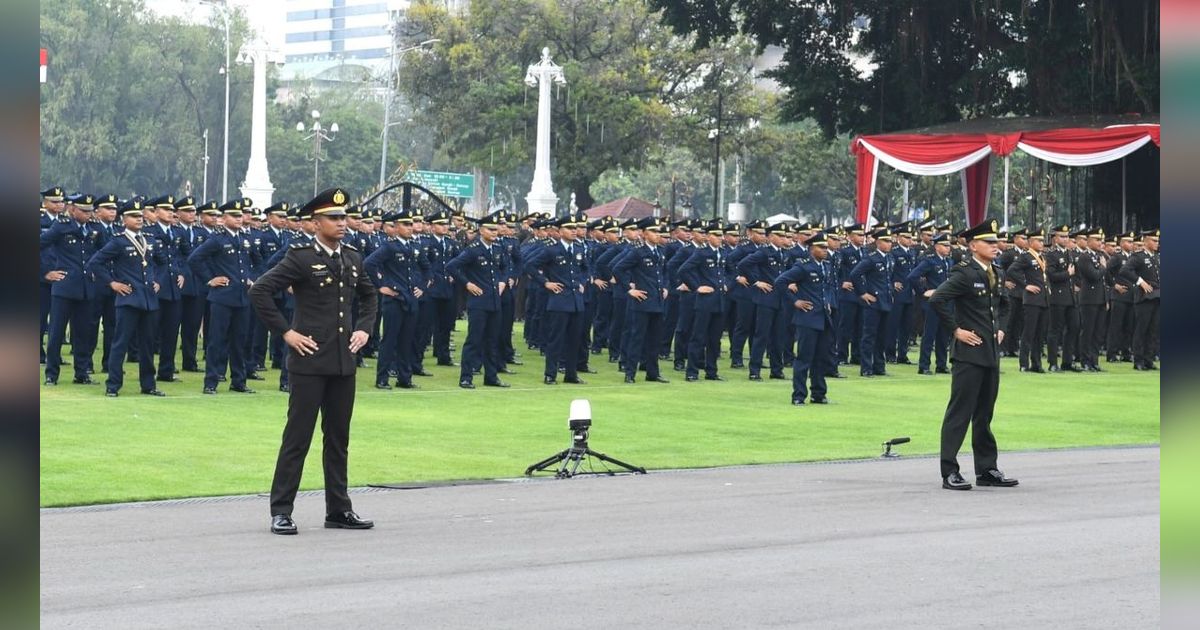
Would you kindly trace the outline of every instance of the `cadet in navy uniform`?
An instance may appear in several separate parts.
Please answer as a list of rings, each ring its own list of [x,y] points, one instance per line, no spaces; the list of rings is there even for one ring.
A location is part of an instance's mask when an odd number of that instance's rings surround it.
[[[418,339],[416,333],[419,315],[419,301],[428,285],[425,277],[429,270],[428,262],[418,255],[419,245],[412,241],[413,215],[411,211],[397,211],[384,214],[382,220],[388,239],[363,262],[370,278],[383,298],[383,336],[379,347],[375,387],[381,389],[391,389],[388,373],[394,370],[399,388],[412,389],[418,387],[411,381],[417,361]]]
[[[662,247],[666,225],[654,217],[648,217],[636,223],[636,228],[645,239],[644,244],[627,243],[625,251],[612,262],[616,293],[624,293],[629,297],[624,317],[629,320],[622,337],[625,346],[621,352],[626,383],[633,383],[640,365],[645,365],[646,381],[666,383],[670,381],[661,376],[658,363],[667,295],[667,281]]]
[[[183,232],[174,227],[176,205],[180,203],[194,206],[194,199],[188,196],[177,201],[172,195],[164,195],[146,202],[145,206],[154,208],[158,215],[158,223],[145,227],[142,233],[157,239],[163,263],[157,267],[156,280],[161,287],[158,294],[159,306],[155,346],[159,354],[157,382],[177,382],[175,356],[179,337],[182,309],[182,288],[186,283],[184,272],[186,256],[188,252],[184,250]]]
[[[852,224],[845,228],[848,242],[844,243],[839,250],[839,276],[842,282],[838,295],[840,314],[840,322],[838,338],[838,355],[839,363],[848,365],[860,362],[861,347],[863,303],[851,280],[851,273],[866,254],[864,244],[866,227],[862,224]]]
[[[483,367],[485,386],[506,387],[510,386],[497,378],[502,365],[499,351],[501,292],[507,290],[503,254],[497,242],[501,218],[496,212],[480,219],[479,236],[446,264],[446,272],[467,290],[468,333],[462,351],[459,387],[474,390],[473,377],[475,369]]]
[[[1155,370],[1154,359],[1158,349],[1159,309],[1161,295],[1160,274],[1160,229],[1143,232],[1143,251],[1134,253],[1121,269],[1119,276],[1134,287],[1134,311],[1135,325],[1132,349],[1135,370]]]
[[[595,246],[593,260],[593,281],[596,287],[595,298],[595,317],[593,321],[592,340],[590,350],[591,354],[598,355],[609,346],[608,333],[611,319],[613,303],[612,273],[610,265],[600,263],[604,260],[608,260],[606,253],[616,246],[620,231],[620,227],[616,220],[610,217],[604,217],[593,222],[601,235],[601,239]]]
[[[1019,370],[1037,373],[1043,373],[1041,357],[1045,341],[1048,319],[1049,294],[1045,269],[1045,261],[1042,255],[1044,248],[1044,233],[1040,230],[1027,230],[1027,248],[1012,261],[1005,274],[1005,278],[1021,289],[1022,295],[1020,301],[1023,311],[1022,340],[1019,345]]]
[[[907,275],[915,268],[917,252],[913,247],[910,221],[892,226],[892,233],[897,241],[891,252],[893,263],[892,282],[895,291],[893,309],[890,315],[885,343],[885,354],[887,359],[897,364],[908,365],[912,363],[907,356],[914,315],[914,298],[912,286],[907,282]]]
[[[210,213],[219,212],[217,202],[211,201],[197,205],[192,197],[185,197],[177,201],[176,210],[180,223],[178,227],[181,238],[181,250],[184,254],[182,268],[184,283],[181,290],[180,311],[180,349],[182,370],[186,372],[200,372],[197,361],[197,347],[198,337],[205,309],[207,294],[207,285],[198,281],[186,262],[186,257],[205,241],[210,232],[195,221],[198,212]]]
[[[85,270],[85,265],[104,244],[107,238],[94,222],[89,221],[93,196],[85,194],[68,196],[66,213],[40,235],[40,249],[52,251],[49,260],[54,260],[54,268],[43,276],[51,279],[51,306],[46,350],[45,385],[57,385],[62,362],[61,351],[68,322],[71,328],[74,377],[75,384],[89,384],[93,382],[86,371],[91,360],[87,353],[94,348],[92,316],[96,285],[93,275]]]
[[[679,278],[694,296],[691,335],[688,347],[688,360],[686,370],[686,381],[698,381],[700,369],[705,372],[705,380],[725,380],[718,375],[718,358],[724,326],[723,316],[728,285],[726,256],[719,247],[723,239],[725,226],[720,219],[714,219],[701,226],[699,232],[693,231],[693,238],[702,242],[698,243],[687,260],[679,268]]]
[[[797,344],[793,365],[793,390],[791,399],[792,405],[803,405],[810,392],[805,381],[811,380],[811,403],[827,404],[826,374],[831,370],[833,331],[830,303],[835,299],[834,286],[829,280],[833,268],[829,261],[828,239],[825,232],[817,232],[806,242],[810,256],[798,260],[792,267],[780,275],[773,283],[783,294],[790,309],[791,324],[795,328]]]
[[[764,354],[768,357],[771,379],[783,379],[782,344],[791,337],[787,329],[791,314],[782,310],[782,296],[775,291],[772,282],[786,270],[787,254],[781,249],[786,243],[787,228],[783,223],[767,227],[769,245],[756,250],[741,260],[737,265],[738,274],[745,277],[751,288],[756,309],[755,332],[750,344],[751,356],[748,379],[752,381],[760,381]]]
[[[930,300],[944,326],[952,331],[955,341],[952,352],[953,370],[950,396],[941,431],[941,473],[944,489],[969,490],[973,486],[960,475],[957,456],[969,426],[972,434],[972,451],[977,484],[983,486],[1017,486],[1017,480],[1006,477],[997,467],[997,444],[990,427],[999,384],[1000,366],[1000,347],[1003,342],[1008,303],[1004,299],[1000,268],[996,265],[998,224],[993,218],[960,233],[969,243],[969,256],[952,268],[948,280],[937,288]]]
[[[206,371],[203,388],[203,394],[216,394],[218,379],[229,367],[231,392],[254,393],[246,384],[246,347],[249,301],[247,290],[252,283],[252,256],[250,239],[242,230],[243,200],[235,199],[221,206],[224,225],[190,255],[187,262],[197,279],[210,287],[208,297],[210,308],[209,338],[206,347]]]
[[[306,455],[312,441],[318,409],[322,419],[326,516],[325,528],[368,529],[374,524],[354,513],[348,491],[347,468],[349,432],[355,396],[356,355],[366,343],[376,315],[375,291],[363,268],[362,255],[352,246],[344,243],[346,192],[338,187],[324,190],[302,208],[301,214],[315,218],[316,241],[292,243],[279,263],[262,275],[249,292],[255,311],[272,332],[281,336],[290,349],[287,359],[292,384],[287,415],[271,490],[271,531],[276,534],[297,534],[297,527],[291,517]],[[276,306],[275,295],[291,287],[295,301],[295,316],[290,323]],[[349,307],[357,299],[362,306],[357,318],[352,317]]]
[[[893,273],[894,259],[890,256],[892,237],[889,228],[880,228],[873,233],[876,250],[864,257],[851,271],[849,277],[855,287],[855,291],[862,301],[863,321],[860,355],[860,374],[865,377],[886,375],[885,362],[885,340],[889,317],[892,311],[894,298]]]
[[[1117,235],[1118,249],[1109,259],[1106,272],[1108,284],[1112,288],[1106,344],[1107,363],[1131,361],[1131,343],[1133,324],[1134,287],[1119,276],[1121,269],[1131,256],[1134,249],[1134,232]]]
[[[925,298],[922,302],[924,317],[918,366],[918,374],[931,376],[931,354],[936,353],[936,373],[943,374],[950,372],[947,362],[947,355],[950,333],[942,325],[929,300],[933,293],[948,277],[952,262],[950,258],[951,236],[947,233],[939,233],[931,239],[932,254],[921,259],[907,277],[908,284],[916,289]]]
[[[110,351],[106,389],[106,396],[116,397],[123,384],[123,363],[131,340],[136,336],[144,340],[152,340],[158,307],[157,292],[161,289],[155,278],[157,264],[154,239],[147,239],[141,232],[143,221],[143,207],[141,202],[135,199],[124,203],[120,209],[124,226],[123,233],[111,239],[89,259],[85,269],[116,292],[116,335]],[[139,380],[142,393],[155,396],[166,395],[156,388],[154,358],[147,342],[139,353]]]
[[[251,232],[252,246],[258,250],[258,263],[254,265],[253,273],[257,277],[268,269],[267,264],[279,251],[286,247],[289,238],[285,230],[288,202],[280,202],[270,206],[262,211],[268,224]],[[278,336],[269,335],[265,324],[251,312],[248,354],[248,378],[254,378],[253,371],[266,369],[266,360],[269,355],[273,364],[278,365],[282,343]],[[282,300],[277,295],[277,302]]]
[[[622,369],[626,338],[625,333],[629,326],[629,313],[628,308],[630,297],[627,287],[613,284],[613,301],[608,330],[609,363],[617,363]],[[615,265],[626,253],[640,245],[641,233],[638,220],[631,218],[617,224],[622,238],[596,260],[597,267],[610,271],[609,281],[616,283],[616,274]],[[661,333],[661,317],[658,325]]]
[[[735,320],[730,337],[730,356],[732,369],[744,369],[744,350],[748,341],[753,338],[756,315],[752,289],[747,278],[737,272],[737,265],[747,256],[766,244],[765,224],[756,220],[745,224],[746,240],[733,249],[728,258],[734,277],[729,294],[733,304],[733,316]]]
[[[535,282],[544,287],[550,294],[547,299],[545,318],[545,353],[544,384],[552,385],[557,382],[558,366],[564,366],[564,383],[581,384],[585,382],[578,377],[577,368],[585,306],[584,291],[591,278],[582,244],[576,242],[576,228],[582,220],[579,215],[566,215],[557,221],[560,234],[559,241],[541,249],[528,262],[526,269]]]
[[[433,213],[427,217],[432,233],[429,258],[430,266],[429,276],[430,284],[427,292],[433,305],[434,315],[432,340],[433,354],[440,366],[455,366],[450,350],[450,339],[455,319],[455,291],[454,278],[446,271],[446,264],[459,253],[459,245],[449,234],[450,214],[443,210]]]
[[[46,277],[54,263],[49,251],[42,249],[40,259],[39,296],[40,312],[39,317],[40,329],[39,338],[40,358],[41,364],[46,362],[45,348],[42,344],[48,331],[49,319],[52,302],[52,293],[51,288],[53,281]],[[64,209],[64,192],[61,187],[53,186],[41,192],[42,204],[40,212],[40,233],[44,233],[57,222]]]

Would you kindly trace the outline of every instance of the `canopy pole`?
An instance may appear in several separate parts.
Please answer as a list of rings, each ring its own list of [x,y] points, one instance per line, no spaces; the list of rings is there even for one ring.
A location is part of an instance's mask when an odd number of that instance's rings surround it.
[[[1003,204],[1004,210],[1004,225],[1006,230],[1009,229],[1009,196],[1010,156],[1004,156],[1004,200]]]
[[[1123,233],[1127,230],[1127,205],[1126,182],[1126,158],[1122,158],[1121,162],[1122,166],[1122,220],[1121,224]]]

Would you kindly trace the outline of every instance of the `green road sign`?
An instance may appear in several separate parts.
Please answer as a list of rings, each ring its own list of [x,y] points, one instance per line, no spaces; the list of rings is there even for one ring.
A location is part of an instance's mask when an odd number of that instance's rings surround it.
[[[444,197],[473,198],[475,188],[473,175],[467,174],[418,170],[409,173],[408,179],[423,186],[438,195]]]

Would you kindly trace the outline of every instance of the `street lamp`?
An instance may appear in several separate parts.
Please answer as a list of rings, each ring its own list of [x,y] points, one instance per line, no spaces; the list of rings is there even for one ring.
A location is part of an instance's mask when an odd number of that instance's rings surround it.
[[[388,28],[391,38],[390,51],[389,55],[390,61],[389,75],[385,85],[386,92],[385,97],[385,106],[383,124],[381,132],[382,140],[381,160],[379,178],[379,189],[384,188],[385,180],[389,134],[389,129],[392,123],[389,122],[391,105],[394,95],[394,85],[396,70],[396,61],[398,57],[409,51],[419,49],[431,44],[440,42],[439,37],[423,41],[418,44],[399,50],[395,50],[395,35],[393,26]]]
[[[224,76],[225,89],[224,104],[224,119],[222,181],[222,200],[228,200],[228,176],[230,89],[229,69],[230,65],[230,39],[229,6],[227,0],[198,0],[202,4],[207,4],[220,9],[223,20],[225,41],[225,62],[218,72]]]
[[[338,123],[333,123],[326,129],[320,123],[320,112],[314,109],[311,113],[313,121],[310,129],[311,133],[305,136],[305,140],[313,140],[314,144],[313,152],[309,158],[314,161],[314,173],[313,196],[315,197],[318,191],[319,164],[322,160],[321,153],[321,141],[332,142],[339,130]],[[295,129],[303,134],[306,130],[304,122],[298,122]]]

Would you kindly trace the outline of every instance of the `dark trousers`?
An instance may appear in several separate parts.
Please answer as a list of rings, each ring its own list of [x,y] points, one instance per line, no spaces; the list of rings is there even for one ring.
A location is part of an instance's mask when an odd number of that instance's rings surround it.
[[[557,380],[558,366],[563,366],[565,370],[564,378],[568,381],[577,379],[577,364],[580,345],[579,341],[584,317],[584,313],[580,311],[569,312],[557,311],[546,311],[544,320],[547,343],[543,349],[545,354],[544,377]]]
[[[159,305],[157,331],[159,343],[158,380],[170,381],[177,372],[177,368],[175,359],[181,324],[182,301],[176,300],[160,300]]]
[[[589,365],[591,341],[591,333],[595,318],[597,306],[595,293],[586,301],[577,341],[578,347],[576,354],[577,371],[581,371],[585,372],[590,369]]]
[[[383,334],[378,350],[375,380],[377,384],[386,384],[389,379],[389,372],[394,371],[399,383],[410,384],[412,376],[415,344],[415,331],[417,323],[417,314],[406,310],[404,301],[388,298],[384,300],[382,313],[383,325]]]
[[[87,350],[91,345],[91,325],[92,305],[90,300],[78,300],[52,295],[45,352],[45,377],[47,381],[58,382],[62,363],[61,349],[64,343],[67,326],[70,324],[74,374],[76,379],[87,378],[88,359]]]
[[[999,382],[999,367],[984,367],[957,360],[952,369],[951,395],[944,417],[941,434],[941,474],[943,478],[959,470],[957,456],[965,437],[969,424],[972,432],[972,449],[975,472],[979,475],[997,467],[997,444],[990,428]]]
[[[832,320],[827,317],[824,330],[817,330],[809,327],[797,326],[795,332],[797,341],[792,378],[793,390],[792,399],[802,401],[807,397],[810,391],[806,384],[811,380],[811,394],[814,399],[824,398],[827,392],[826,375],[833,367],[831,363],[833,355],[830,349],[832,345]]]
[[[694,310],[695,296],[689,292],[679,295],[676,317],[673,328],[670,328],[671,324],[670,320],[664,320],[664,326],[666,331],[664,348],[669,347],[673,329],[674,350],[673,358],[675,367],[681,368],[685,366],[687,358],[688,348],[691,339],[694,316]]]
[[[744,349],[748,340],[752,339],[754,335],[756,319],[756,306],[752,300],[734,300],[735,323],[730,338],[730,353],[731,363],[736,364],[744,363]]]
[[[644,365],[647,380],[660,377],[659,364],[660,340],[663,336],[664,314],[659,313],[629,310],[626,314],[630,323],[624,334],[625,347],[623,353],[624,371],[627,378],[634,378],[640,365]]]
[[[515,359],[515,350],[513,346],[512,339],[515,317],[515,292],[509,287],[501,297],[501,308],[499,342],[499,349],[501,361],[506,363]]]
[[[598,353],[604,348],[608,347],[608,333],[613,304],[612,289],[601,291],[597,291],[595,295],[595,317],[593,322],[592,331],[591,352]]]
[[[780,376],[783,372],[783,352],[782,345],[787,342],[790,334],[788,330],[790,314],[782,309],[758,305],[756,312],[755,334],[750,343],[751,358],[748,371],[752,375],[760,375],[763,365],[764,354],[767,358],[771,375]]]
[[[1079,333],[1079,323],[1077,307],[1073,305],[1051,305],[1048,331],[1047,348],[1048,363],[1052,366],[1059,365],[1064,368],[1070,366],[1078,356],[1077,352]],[[1061,363],[1058,362],[1061,354]]]
[[[1006,333],[1003,349],[1010,355],[1019,353],[1019,347],[1021,340],[1024,319],[1023,308],[1023,300],[1009,296],[1008,298],[1010,307],[1008,321],[1005,329]]]
[[[1104,304],[1082,304],[1080,308],[1080,322],[1079,353],[1080,361],[1086,366],[1098,366],[1099,345],[1096,340],[1096,333],[1099,328]]]
[[[941,369],[947,368],[947,358],[950,333],[941,325],[941,321],[927,300],[922,306],[924,313],[924,325],[922,334],[918,367],[921,371],[930,369],[932,355],[936,351],[936,368]]]
[[[44,341],[48,331],[49,325],[49,318],[52,304],[51,283],[45,282],[39,282],[39,342],[40,358],[41,362],[46,362],[46,355]]]
[[[106,371],[112,344],[116,336],[116,319],[115,296],[109,289],[103,288],[103,297],[98,297],[93,303],[93,328],[98,322],[103,329],[103,338],[101,365]],[[98,337],[93,341],[99,341]]]
[[[680,308],[681,301],[685,294],[669,291],[665,305],[665,310],[663,316],[663,334],[661,339],[656,341],[660,343],[659,356],[666,357],[671,355],[672,345],[678,336],[678,325],[681,317]],[[678,348],[674,359],[676,365],[682,364]],[[690,312],[688,325],[690,326]]]
[[[249,362],[247,367],[248,371],[256,371],[261,366],[265,369],[267,355],[269,347],[269,336],[268,331],[264,323],[256,316],[252,312],[249,330],[249,340],[248,347],[250,355],[247,358]]]
[[[698,376],[702,369],[707,377],[712,379],[718,375],[718,359],[724,322],[723,314],[719,312],[713,312],[693,309],[693,321],[691,327],[691,338],[688,345],[688,360],[685,373],[690,377]]]
[[[1155,355],[1158,353],[1159,323],[1159,299],[1143,301],[1134,305],[1135,328],[1132,348],[1135,365],[1142,366],[1148,366],[1153,365]]]
[[[862,307],[861,300],[855,301],[839,301],[839,307],[841,314],[838,337],[838,358],[840,363],[855,363],[861,359]]]
[[[889,316],[885,344],[885,354],[888,358],[900,363],[908,362],[908,349],[915,309],[911,303],[895,303]]]
[[[99,334],[100,316],[105,294],[111,295],[111,291],[106,287],[98,288],[100,295],[87,301],[86,309],[87,315],[83,330],[87,331],[85,347],[81,348],[84,364],[84,371],[89,374],[94,371],[94,355],[100,341]],[[111,330],[114,323],[110,317],[109,324],[109,330],[105,332],[111,336]],[[74,341],[72,345],[74,351],[75,347]],[[112,305],[110,300],[110,309]]]
[[[270,333],[269,352],[272,367],[277,367],[284,368],[283,358],[286,345],[283,341],[282,335],[272,332]],[[293,313],[292,309],[287,304],[285,299],[277,298],[275,302],[286,321],[291,322]],[[373,335],[373,339],[376,339],[377,345],[377,337]]]
[[[827,364],[826,376],[832,376],[838,373],[838,363],[839,359],[838,350],[838,342],[840,338],[841,309],[837,307],[835,302],[835,307],[831,309],[829,322],[830,324],[827,328],[829,339],[829,360]]]
[[[1124,302],[1113,300],[1110,304],[1109,318],[1105,345],[1108,359],[1112,361],[1122,356],[1127,357],[1131,354],[1131,343],[1134,321],[1133,306],[1132,302]]]
[[[418,300],[417,320],[414,332],[413,361],[413,368],[415,372],[424,371],[423,361],[426,353],[431,344],[434,324],[436,316],[436,308],[431,298]]]
[[[619,299],[614,296],[612,312],[609,324],[608,340],[609,344],[609,355],[610,361],[619,361],[625,349],[623,343],[628,326],[626,321],[627,315],[628,299]]]
[[[270,513],[292,515],[296,495],[300,484],[305,459],[312,441],[318,410],[320,411],[323,440],[322,458],[325,486],[326,514],[341,513],[352,509],[348,491],[347,470],[349,431],[355,396],[355,376],[321,376],[302,374],[292,374],[287,419],[283,432],[270,495]]]
[[[1048,320],[1048,308],[1042,306],[1024,305],[1024,318],[1019,353],[1019,366],[1037,370],[1042,368],[1041,360],[1043,347],[1045,343]]]
[[[248,307],[232,307],[216,303],[210,303],[210,337],[206,349],[206,372],[204,380],[204,388],[216,388],[219,376],[224,375],[228,367],[230,374],[230,388],[244,388],[246,384],[246,348],[244,344],[248,322],[247,315]]]
[[[206,302],[205,296],[191,296],[183,295],[181,301],[180,332],[181,338],[180,347],[182,369],[187,370],[198,370],[197,353],[197,345],[201,324],[203,319]]]
[[[106,384],[108,390],[119,391],[123,384],[123,367],[124,359],[130,343],[137,335],[144,339],[152,339],[155,330],[157,311],[147,311],[129,306],[116,307],[116,334],[110,354]],[[143,393],[156,388],[155,375],[154,356],[147,348],[139,353],[139,383]]]
[[[482,367],[486,382],[494,382],[501,366],[499,355],[500,311],[488,311],[477,309],[467,309],[468,326],[467,335],[462,351],[460,381],[471,382],[475,369]]]
[[[885,355],[885,337],[891,313],[878,308],[863,308],[863,326],[860,353],[860,366],[862,374],[886,374]]]
[[[455,317],[454,301],[450,298],[432,298],[434,313],[433,354],[440,363],[450,363],[452,359],[449,347],[450,338],[454,327]]]

